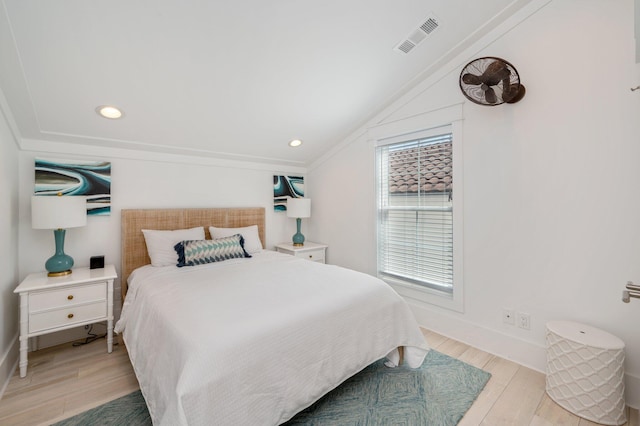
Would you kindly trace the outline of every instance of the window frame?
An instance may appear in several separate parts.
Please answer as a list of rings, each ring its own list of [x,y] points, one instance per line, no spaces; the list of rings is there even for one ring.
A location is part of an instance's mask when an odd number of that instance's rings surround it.
[[[369,138],[374,144],[373,154],[374,158],[373,164],[377,164],[377,147],[412,140],[425,138],[446,132],[452,133],[453,179],[454,184],[453,199],[453,288],[451,293],[446,292],[386,276],[380,275],[378,259],[379,236],[378,175],[378,169],[375,170],[375,190],[374,205],[376,221],[376,272],[381,279],[389,284],[402,296],[406,298],[460,312],[464,312],[463,248],[463,199],[464,201],[462,110],[462,103],[373,127],[368,130]]]

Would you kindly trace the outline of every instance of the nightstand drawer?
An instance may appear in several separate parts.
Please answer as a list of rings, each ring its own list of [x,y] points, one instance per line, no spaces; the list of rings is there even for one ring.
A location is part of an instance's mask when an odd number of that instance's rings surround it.
[[[95,319],[106,318],[107,312],[107,305],[105,301],[77,306],[72,306],[65,308],[32,314],[29,317],[29,333],[33,333],[48,329],[67,326]]]
[[[300,251],[295,251],[294,256],[305,259],[318,262],[325,262],[325,248],[310,250]]]
[[[276,245],[276,250],[281,253],[292,255],[299,258],[325,264],[326,258],[326,251],[328,245],[311,242],[307,242],[302,246],[295,246],[291,243],[287,242],[288,243],[281,243]]]
[[[102,301],[106,300],[107,294],[107,282],[94,283],[94,284],[58,289],[35,292],[29,295],[29,312],[32,313],[47,310],[66,307],[96,301]]]

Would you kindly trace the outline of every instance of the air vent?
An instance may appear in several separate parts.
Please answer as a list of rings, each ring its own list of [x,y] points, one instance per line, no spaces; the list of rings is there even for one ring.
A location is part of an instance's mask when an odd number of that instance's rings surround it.
[[[438,23],[436,19],[432,17],[429,17],[420,27],[420,29],[426,33],[427,35],[434,31],[434,30],[438,28]]]
[[[410,41],[408,40],[404,40],[400,45],[395,48],[405,53],[409,53],[416,45]]]
[[[413,50],[416,46],[427,38],[427,36],[434,32],[439,27],[438,18],[432,14],[423,20],[418,27],[414,30],[403,40],[394,47],[394,50],[406,54]]]

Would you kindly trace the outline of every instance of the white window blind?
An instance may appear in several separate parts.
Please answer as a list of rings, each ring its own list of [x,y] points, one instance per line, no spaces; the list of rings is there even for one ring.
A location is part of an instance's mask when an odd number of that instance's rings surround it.
[[[381,277],[426,287],[449,293],[453,292],[453,230],[452,133],[433,136],[381,146],[377,147],[378,195],[378,272]]]

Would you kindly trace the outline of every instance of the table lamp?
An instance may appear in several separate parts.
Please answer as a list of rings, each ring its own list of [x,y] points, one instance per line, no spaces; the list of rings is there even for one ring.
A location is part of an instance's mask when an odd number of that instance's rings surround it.
[[[289,198],[287,202],[287,217],[296,218],[297,226],[297,231],[292,238],[294,246],[303,246],[305,237],[300,231],[301,229],[301,218],[310,218],[311,208],[311,200],[307,198]]]
[[[31,201],[32,215],[32,229],[54,229],[55,246],[56,250],[54,255],[46,261],[45,267],[50,277],[64,276],[72,273],[71,269],[73,266],[74,262],[72,257],[64,253],[65,230],[68,228],[85,226],[87,222],[86,197],[82,196],[64,196],[60,193],[56,196],[33,196]]]

